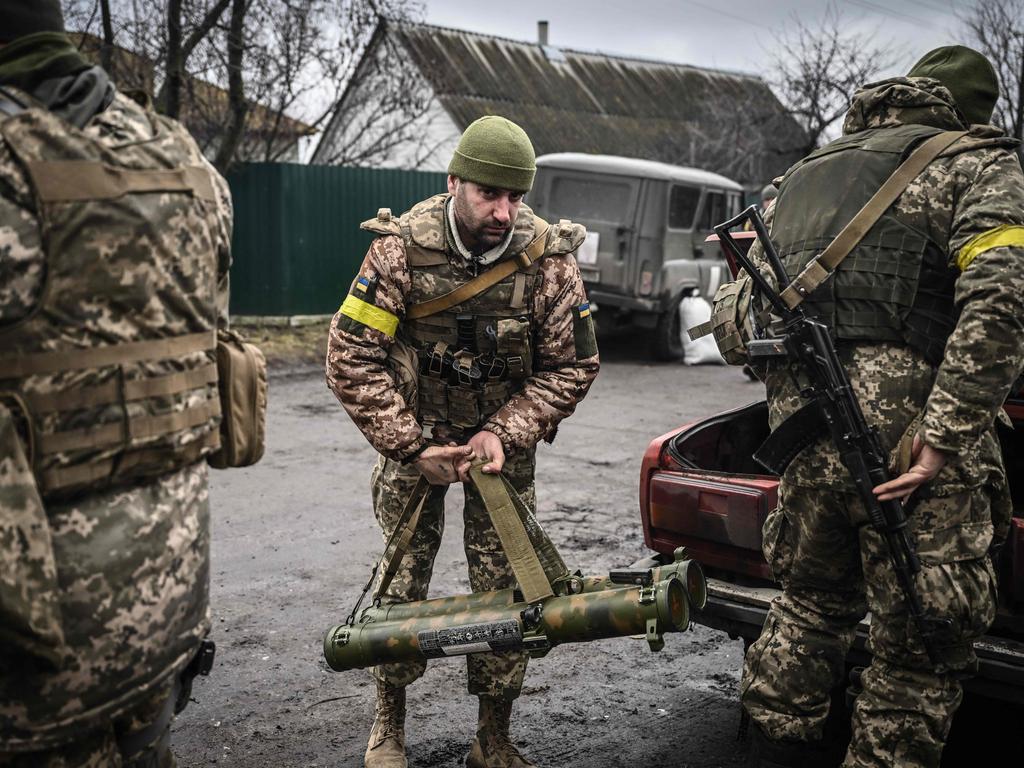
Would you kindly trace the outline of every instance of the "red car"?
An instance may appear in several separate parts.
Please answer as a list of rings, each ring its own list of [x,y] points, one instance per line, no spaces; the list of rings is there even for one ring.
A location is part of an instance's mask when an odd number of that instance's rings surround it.
[[[703,566],[708,579],[708,601],[704,610],[696,612],[695,621],[751,642],[760,632],[770,600],[779,592],[761,552],[761,530],[767,513],[777,505],[777,479],[754,462],[751,455],[769,433],[767,404],[763,400],[677,429],[650,442],[641,468],[640,505],[645,543],[663,558],[670,557],[675,548],[682,546]],[[1010,399],[1004,407],[1017,428],[1013,433],[1000,427],[1000,437],[1015,509],[1010,536],[1001,552],[998,616],[988,635],[974,643],[980,664],[979,674],[965,683],[965,689],[992,698],[1024,704],[1024,428],[1024,399]],[[862,621],[848,663],[865,666],[869,658],[865,646],[867,624]]]

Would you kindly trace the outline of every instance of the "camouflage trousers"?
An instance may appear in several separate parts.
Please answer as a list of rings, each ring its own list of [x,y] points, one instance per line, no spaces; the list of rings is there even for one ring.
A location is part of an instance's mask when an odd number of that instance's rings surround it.
[[[479,493],[472,484],[464,484],[464,544],[471,588],[475,593],[516,586],[515,578]],[[406,602],[426,599],[434,561],[440,545],[444,524],[444,488],[436,487],[426,501],[414,536],[395,576],[384,597],[385,601]],[[527,654],[522,651],[467,655],[468,687],[470,694],[512,699],[519,695],[527,663]],[[419,477],[416,468],[380,457],[371,479],[374,511],[385,540],[390,536]],[[535,510],[534,469],[534,450],[509,456],[502,471],[531,510]],[[377,666],[372,672],[376,679],[392,686],[406,686],[422,676],[426,667],[426,661],[410,661]]]
[[[170,749],[170,727],[174,702],[174,685],[169,681],[130,710],[103,726],[83,733],[72,742],[61,746],[40,751],[11,753],[0,751],[0,768],[174,768],[176,762]]]
[[[848,768],[868,766],[937,767],[952,718],[963,696],[960,681],[977,667],[971,641],[984,633],[995,617],[995,574],[987,552],[992,530],[988,496],[977,490],[918,500],[908,505],[908,516],[922,566],[916,582],[927,615],[952,619],[958,641],[944,652],[937,669],[930,664],[889,561],[884,541],[866,522],[865,510],[857,496],[824,489],[782,484],[779,508],[770,514],[764,526],[764,553],[784,592],[773,602],[760,637],[747,649],[741,685],[741,701],[753,720],[773,739],[812,741],[822,738],[831,689],[842,682],[845,658],[859,621],[871,610],[868,646],[874,657],[861,679],[863,691],[857,696],[852,719],[853,736],[843,765]]]

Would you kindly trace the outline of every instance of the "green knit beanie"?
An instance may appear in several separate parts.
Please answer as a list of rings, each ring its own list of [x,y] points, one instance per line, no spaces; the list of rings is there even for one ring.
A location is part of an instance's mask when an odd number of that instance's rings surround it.
[[[956,105],[971,124],[986,124],[990,122],[999,93],[998,79],[990,61],[982,54],[965,46],[956,45],[937,48],[925,54],[909,71],[908,77],[929,77],[939,80],[953,95]]]
[[[24,36],[40,32],[64,32],[64,20],[59,0],[0,0],[0,17],[4,21],[0,25],[0,43],[10,42]]]
[[[534,148],[525,131],[514,123],[500,116],[485,116],[471,123],[463,134],[448,167],[448,173],[461,179],[494,188],[525,192],[531,189],[536,171]]]

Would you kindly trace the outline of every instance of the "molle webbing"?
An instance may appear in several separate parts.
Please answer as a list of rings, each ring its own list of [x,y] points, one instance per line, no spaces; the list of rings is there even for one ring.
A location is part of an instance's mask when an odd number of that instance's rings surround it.
[[[218,431],[214,430],[204,434],[196,441],[177,449],[172,466],[168,464],[168,453],[166,448],[142,449],[119,455],[113,458],[66,467],[58,467],[42,471],[42,486],[50,491],[74,487],[88,486],[99,481],[106,481],[112,478],[115,473],[122,474],[138,468],[156,465],[167,471],[174,468],[196,462],[206,454],[218,448],[220,444],[220,436]]]
[[[185,192],[202,199],[215,200],[215,194],[209,170],[199,166],[186,166],[171,170],[139,170],[115,167],[96,161],[31,161],[26,164],[39,198],[45,202],[64,202],[114,199],[133,193]]]
[[[909,185],[940,153],[965,135],[967,131],[948,131],[936,135],[926,140],[905,160],[821,253],[810,261],[780,295],[790,309],[794,309],[812,292],[825,281]]]
[[[213,351],[216,346],[216,336],[214,330],[188,335],[81,349],[37,353],[8,358],[0,358],[0,368],[3,378],[20,378],[31,375],[50,374],[68,370],[93,368],[174,357],[205,351]]]
[[[119,379],[100,385],[83,387],[65,392],[41,393],[26,393],[25,398],[35,413],[43,413],[61,410],[82,409],[121,402],[177,394],[217,382],[218,377],[216,364],[211,363],[200,368],[156,377],[123,381]]]
[[[527,269],[542,256],[546,245],[546,238],[549,226],[538,219],[537,234],[527,247],[514,258],[500,262],[487,271],[473,279],[459,286],[445,295],[408,307],[405,314],[406,319],[417,319],[440,313],[465,302],[484,292],[518,270]]]
[[[183,410],[156,416],[127,417],[127,423],[123,420],[80,429],[41,434],[38,438],[39,450],[43,455],[90,448],[100,449],[125,445],[132,440],[142,440],[201,425],[220,414],[219,399],[209,399],[197,406]]]

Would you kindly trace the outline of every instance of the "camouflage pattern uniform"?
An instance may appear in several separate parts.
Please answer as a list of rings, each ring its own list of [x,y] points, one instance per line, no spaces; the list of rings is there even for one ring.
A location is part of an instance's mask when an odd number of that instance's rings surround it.
[[[853,735],[844,766],[936,766],[961,694],[960,680],[977,666],[971,641],[984,633],[995,616],[996,582],[989,551],[1005,536],[1012,511],[994,424],[1006,394],[1024,364],[1024,182],[1012,143],[991,127],[973,126],[971,134],[934,161],[893,204],[896,215],[944,247],[954,280],[958,319],[940,364],[932,365],[917,351],[900,343],[838,343],[838,349],[868,423],[878,429],[883,447],[895,454],[902,437],[918,433],[927,444],[948,453],[948,462],[936,478],[913,494],[905,509],[923,568],[916,581],[927,614],[951,618],[961,643],[947,650],[937,668],[931,666],[909,615],[882,540],[866,522],[865,512],[831,442],[823,438],[800,454],[781,479],[779,508],[769,515],[764,528],[764,553],[784,591],[772,605],[760,638],[747,651],[741,689],[744,707],[769,738],[812,742],[822,737],[831,688],[840,682],[857,623],[871,610],[869,647],[873,655],[853,712]],[[947,90],[930,78],[896,78],[858,90],[844,125],[844,134],[914,123],[950,130],[964,129]],[[781,363],[767,370],[766,385],[773,430],[802,403],[790,371]],[[759,245],[751,253],[769,274]],[[777,208],[786,205],[783,190]]]
[[[205,444],[184,465],[152,478],[114,483],[110,488],[49,494],[40,484],[39,453],[33,466],[27,432],[55,428],[56,414],[29,431],[18,404],[47,395],[38,389],[45,384],[57,393],[95,388],[106,368],[0,381],[0,482],[0,765],[30,766],[174,765],[168,742],[176,679],[209,629],[209,517]],[[133,232],[130,241],[95,243],[101,254],[130,253],[149,237],[177,253],[177,270],[195,262],[207,265],[199,275],[177,275],[173,282],[209,326],[226,321],[231,215],[228,187],[182,128],[119,94],[80,131],[67,127],[68,136],[84,137],[118,157],[138,147],[190,158],[192,164],[206,168],[214,186],[213,197],[195,204],[206,220],[201,230],[187,227],[187,218],[157,221],[152,233]],[[35,310],[66,289],[59,284],[43,288],[50,258],[41,237],[41,210],[15,146],[0,140],[0,358],[9,355],[41,313]],[[160,283],[139,272],[117,287],[99,270],[81,275],[78,280],[94,278],[95,306],[76,305],[75,310],[97,318],[128,296],[127,285],[151,286],[146,310],[157,325],[179,334],[180,308],[165,305],[154,291]],[[187,356],[172,360],[119,366],[122,385],[133,376],[162,373],[161,365],[192,360]],[[183,446],[216,433],[217,414],[175,434]],[[217,395],[210,382],[182,394],[177,402],[184,410]],[[69,410],[79,428],[92,428],[90,413],[108,417],[106,410]],[[44,108],[26,111],[26,125],[48,121]],[[45,456],[57,467],[76,458],[70,451]],[[101,321],[116,327],[120,319],[107,314]],[[75,315],[65,318],[71,332]],[[209,352],[198,352],[205,366]]]
[[[557,426],[585,395],[599,368],[591,318],[578,316],[587,299],[573,253],[583,239],[582,227],[566,224],[549,229],[545,254],[538,263],[533,291],[523,297],[532,339],[532,373],[518,384],[506,402],[496,403],[492,413],[482,412],[479,426],[461,429],[441,420],[430,425],[430,435],[425,435],[421,402],[408,402],[409,392],[402,393],[388,364],[389,350],[405,336],[402,320],[392,334],[355,322],[341,312],[332,321],[327,359],[327,382],[357,426],[381,455],[371,480],[374,510],[385,540],[390,536],[420,472],[409,462],[428,443],[464,442],[478,430],[488,430],[500,437],[507,457],[503,472],[532,510],[534,506],[534,447],[541,439],[552,440]],[[408,306],[444,292],[440,287],[432,287],[430,275],[413,276],[405,242],[397,226],[373,242],[356,278],[375,281],[374,306],[401,320]],[[482,591],[513,587],[515,579],[476,488],[466,484],[464,514],[466,551],[472,590]],[[410,547],[385,597],[396,602],[425,599],[443,528],[444,488],[436,487],[427,501]],[[510,699],[518,696],[527,662],[525,653],[498,653],[467,656],[471,694]],[[406,216],[413,239],[446,254],[454,276],[463,283],[473,277],[475,269],[453,248],[444,208],[449,195],[439,195],[415,206]],[[535,218],[529,208],[522,204],[508,248],[498,261],[515,257],[534,238]],[[405,686],[423,674],[425,663],[413,662],[376,667],[374,677],[393,686]],[[469,302],[453,311],[470,311],[483,305]],[[486,302],[492,288],[478,300]]]

